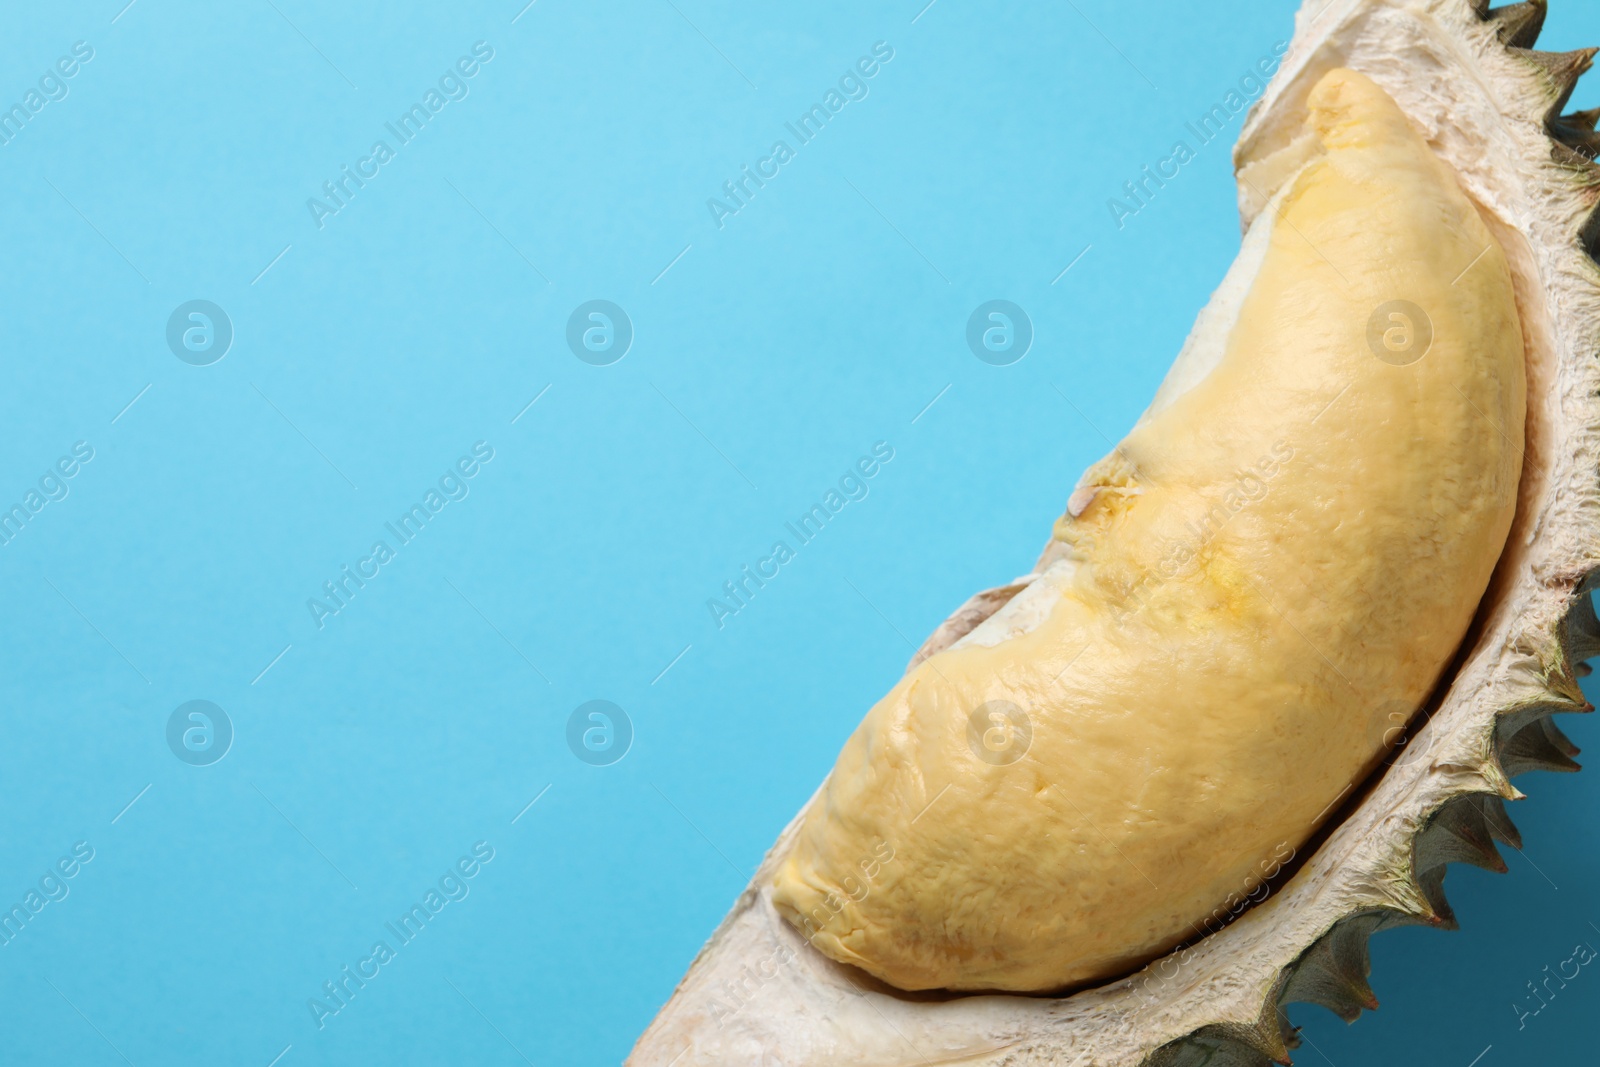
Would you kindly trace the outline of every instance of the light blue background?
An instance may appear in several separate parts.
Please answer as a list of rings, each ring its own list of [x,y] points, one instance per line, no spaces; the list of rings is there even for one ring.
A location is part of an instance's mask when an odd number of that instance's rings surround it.
[[[0,902],[13,902],[80,839],[96,856],[0,955],[0,1059],[9,1064],[236,1064],[619,1063],[854,724],[929,630],[969,594],[1027,569],[1079,472],[1131,425],[1238,246],[1227,131],[1119,232],[1104,203],[1291,29],[1286,3],[1048,3],[740,4],[703,0],[405,5],[249,1],[99,0],[9,8],[0,26],[0,102],[14,102],[79,39],[95,56],[0,154],[6,314],[0,321],[0,500],[9,506],[80,439],[96,456],[0,555],[3,817]],[[1373,946],[1380,1011],[1351,1028],[1308,1006],[1302,1063],[1468,1065],[1563,1062],[1590,1051],[1600,980],[1588,971],[1519,1032],[1512,1002],[1596,931],[1600,789],[1592,775],[1524,779],[1526,851],[1505,878],[1457,868],[1449,879],[1462,933],[1387,933]],[[306,1004],[478,840],[496,849],[470,890],[319,1031]],[[479,439],[496,452],[469,488],[320,631],[304,605]],[[856,501],[720,631],[704,604],[880,439],[896,453]],[[705,205],[879,40],[896,50],[870,86],[720,231]],[[305,205],[479,39],[495,54],[452,102],[320,231]],[[968,312],[995,297],[1026,307],[1037,330],[1032,352],[1010,368],[979,363],[962,341]],[[226,759],[199,769],[174,759],[163,734],[171,710],[196,697],[221,704],[237,731]],[[637,336],[621,363],[593,368],[565,348],[567,314],[594,297],[626,307]],[[222,362],[194,368],[166,349],[167,315],[196,297],[225,307],[237,336]],[[626,708],[637,736],[620,763],[592,768],[566,748],[566,716],[597,697]],[[1600,43],[1600,14],[1567,0],[1550,17],[1547,47]]]

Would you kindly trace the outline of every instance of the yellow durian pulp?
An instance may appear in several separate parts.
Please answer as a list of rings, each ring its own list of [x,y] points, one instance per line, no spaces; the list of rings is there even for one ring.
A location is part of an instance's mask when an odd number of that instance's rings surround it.
[[[1113,452],[1085,474],[1019,607],[916,666],[871,710],[850,738],[773,882],[773,903],[822,952],[903,989],[1054,991],[1119,975],[1212,928],[1295,852],[1400,739],[1462,642],[1506,539],[1518,495],[1525,404],[1524,343],[1505,254],[1449,171],[1376,84],[1348,69],[1326,73],[1308,97],[1306,160],[1246,239],[1259,249],[1246,289],[1230,296],[1200,373],[1170,380],[1152,409]]]

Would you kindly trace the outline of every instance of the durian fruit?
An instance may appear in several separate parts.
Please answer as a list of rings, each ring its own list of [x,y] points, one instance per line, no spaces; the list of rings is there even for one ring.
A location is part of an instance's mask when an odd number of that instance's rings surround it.
[[[1593,53],[1533,52],[1543,1],[1492,11],[1476,0],[1308,0],[1281,68],[1248,119],[1235,152],[1245,244],[1146,414],[1119,449],[1084,475],[1033,574],[972,598],[940,628],[847,744],[834,773],[785,831],[628,1060],[637,1067],[751,1064],[832,1067],[944,1063],[1185,1067],[1287,1063],[1296,1039],[1282,1008],[1316,1002],[1351,1020],[1376,1005],[1367,982],[1367,938],[1396,924],[1454,925],[1441,885],[1451,861],[1504,870],[1494,843],[1519,844],[1502,804],[1522,796],[1509,779],[1529,769],[1576,769],[1552,714],[1590,710],[1575,681],[1600,643],[1589,591],[1600,560],[1600,173],[1595,112],[1562,114]],[[1177,529],[1222,500],[1221,519],[1196,538]],[[1248,474],[1263,487],[1232,503],[1226,488]]]
[[[821,951],[899,988],[1049,992],[1118,976],[1192,938],[1207,915],[1252,890],[1269,864],[1301,847],[1347,786],[1364,778],[1434,687],[1466,632],[1504,546],[1515,508],[1524,433],[1524,339],[1505,253],[1455,179],[1385,93],[1361,73],[1335,68],[1311,89],[1290,177],[1250,230],[1244,251],[1150,409],[1116,449],[1081,479],[1027,590],[956,644],[925,659],[873,708],[849,742],[774,879],[773,905]],[[896,853],[892,864],[871,861],[880,841]]]

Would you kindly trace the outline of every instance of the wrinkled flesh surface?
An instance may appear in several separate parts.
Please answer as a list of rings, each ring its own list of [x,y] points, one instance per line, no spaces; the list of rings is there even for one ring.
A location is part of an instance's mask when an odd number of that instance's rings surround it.
[[[1515,507],[1525,404],[1522,335],[1504,254],[1454,180],[1382,90],[1358,73],[1335,69],[1311,93],[1308,122],[1315,150],[1247,239],[1267,242],[1250,285],[1234,296],[1210,372],[1154,407],[1114,452],[1084,474],[1030,597],[1052,600],[1031,626],[956,645],[919,664],[871,710],[849,740],[773,883],[773,903],[823,952],[903,989],[1054,991],[1120,974],[1213,927],[1295,850],[1399,737],[1463,638],[1505,541]]]

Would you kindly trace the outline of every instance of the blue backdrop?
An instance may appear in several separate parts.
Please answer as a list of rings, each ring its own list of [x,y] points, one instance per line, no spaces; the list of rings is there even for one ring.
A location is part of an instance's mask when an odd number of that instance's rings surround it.
[[[0,25],[0,237],[7,312],[0,321],[0,505],[22,508],[2,532],[0,904],[24,906],[0,945],[0,1059],[9,1064],[619,1063],[857,720],[931,628],[970,593],[1028,569],[1077,475],[1132,424],[1238,246],[1227,129],[1135,214],[1115,220],[1106,203],[1290,34],[1289,4],[1256,0],[1209,4],[736,4],[707,0],[470,0],[454,4],[77,0],[8,10]],[[1586,970],[1534,1015],[1527,988],[1600,934],[1599,787],[1593,775],[1529,777],[1514,813],[1527,837],[1506,878],[1458,868],[1449,876],[1462,933],[1387,933],[1373,946],[1380,1011],[1351,1028],[1308,1006],[1302,1063],[1527,1065],[1569,1059],[1588,1046],[1600,985]],[[1600,44],[1600,13],[1568,0],[1551,13],[1547,47]],[[1029,330],[969,347],[968,318],[993,299],[1019,306]],[[839,511],[805,541],[786,527],[833,491]]]

